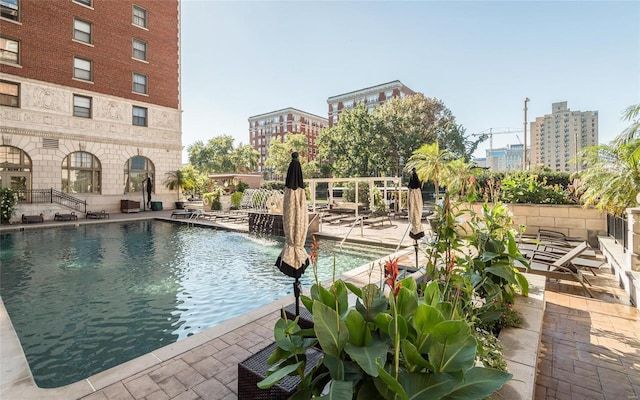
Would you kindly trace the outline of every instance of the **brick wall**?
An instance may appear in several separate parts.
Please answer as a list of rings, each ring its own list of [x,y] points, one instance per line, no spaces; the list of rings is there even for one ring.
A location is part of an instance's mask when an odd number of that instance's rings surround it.
[[[179,109],[179,56],[178,27],[179,21],[177,0],[122,0],[112,1],[94,0],[92,9],[69,0],[46,1],[38,0],[20,0],[20,23],[2,20],[2,35],[20,41],[21,68],[0,64],[0,72],[133,100]],[[73,79],[74,56],[93,61],[93,83]],[[93,44],[86,44],[73,40],[74,17],[92,23]],[[147,10],[148,30],[132,25],[132,11],[133,3]],[[134,37],[147,43],[147,62],[132,59],[132,41]],[[134,72],[147,76],[148,95],[132,93],[132,76]]]

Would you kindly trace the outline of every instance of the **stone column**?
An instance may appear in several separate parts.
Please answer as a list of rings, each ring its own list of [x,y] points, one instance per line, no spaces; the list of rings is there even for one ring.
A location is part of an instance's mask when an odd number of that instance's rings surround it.
[[[628,223],[627,252],[627,264],[632,271],[640,271],[640,207],[635,207],[626,209]]]

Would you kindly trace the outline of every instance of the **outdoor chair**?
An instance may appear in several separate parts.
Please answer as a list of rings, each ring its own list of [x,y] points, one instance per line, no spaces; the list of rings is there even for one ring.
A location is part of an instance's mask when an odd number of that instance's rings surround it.
[[[77,220],[78,218],[74,211],[68,214],[61,214],[56,212],[54,216],[54,220],[57,221],[68,221]]]
[[[552,253],[538,252],[534,252],[529,256],[530,268],[520,267],[516,267],[521,271],[533,274],[542,275],[548,278],[562,280],[572,280],[581,284],[590,297],[594,297],[591,291],[585,283],[591,286],[591,284],[583,275],[580,267],[575,264],[575,259],[588,248],[587,242],[583,242],[565,254],[559,257],[554,257]],[[534,267],[540,266],[544,269]]]
[[[28,215],[22,214],[21,218],[21,222],[24,223],[43,223],[44,219],[43,214],[35,215]]]
[[[393,226],[393,223],[391,219],[389,214],[385,212],[381,212],[383,213],[373,213],[367,218],[363,220],[364,225],[372,226],[376,224],[381,224],[379,225],[384,226],[384,221],[388,221],[391,226]]]
[[[187,210],[174,210],[171,214],[171,218],[175,218],[174,217],[177,219],[179,217],[185,218],[190,217],[193,213],[193,211]]]
[[[86,218],[89,219],[109,219],[109,214],[105,210],[101,210],[101,211],[94,212],[89,210],[86,214]]]

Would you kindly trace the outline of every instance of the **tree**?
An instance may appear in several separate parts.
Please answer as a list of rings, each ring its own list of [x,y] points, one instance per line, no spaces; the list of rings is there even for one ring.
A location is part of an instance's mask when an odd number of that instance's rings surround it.
[[[178,200],[182,199],[181,198],[181,189],[185,189],[185,187],[188,187],[186,174],[184,174],[182,168],[174,171],[170,171],[165,174],[165,179],[163,183],[169,190],[173,190],[177,189]]]
[[[233,155],[233,137],[229,135],[224,135],[210,139],[206,144],[201,141],[197,141],[191,145],[187,147],[190,164],[194,166],[199,170],[203,172],[216,173],[223,173],[234,172],[235,166]]]
[[[451,176],[452,172],[446,171],[447,165],[452,159],[451,153],[446,150],[440,150],[438,143],[436,142],[430,144],[425,144],[412,154],[407,163],[406,169],[409,170],[415,168],[419,179],[423,182],[428,180],[433,181],[435,188],[435,199],[437,203],[439,199],[439,185],[443,176]]]
[[[635,139],[640,139],[640,104],[630,106],[624,111],[623,119],[628,121],[632,121],[632,124],[619,135],[615,140],[615,144],[620,145],[625,144]]]
[[[357,108],[341,112],[339,123],[330,128],[322,130],[318,138],[319,156],[322,160],[326,160],[332,165],[331,172],[336,177],[357,177],[380,176],[388,171],[392,160],[389,156],[388,142],[376,129],[374,125],[374,118],[361,103]]]
[[[392,157],[392,170],[387,172],[399,176],[402,163],[410,158],[413,152],[425,144],[440,140],[449,127],[454,126],[455,119],[450,111],[443,102],[435,98],[428,98],[419,93],[411,96],[393,98],[383,104],[374,111],[377,124],[377,133],[385,138],[387,142],[387,147],[384,154]],[[441,140],[441,147],[445,148],[451,140]]]
[[[640,139],[633,139],[625,144],[617,145],[602,145],[587,147],[579,156],[579,160],[591,166],[580,173],[576,191],[585,205],[595,205],[599,210],[618,215],[622,215],[625,209],[637,205],[636,196],[640,191]]]
[[[235,171],[242,173],[248,173],[257,169],[259,159],[260,155],[251,145],[244,145],[240,144],[234,151],[232,154],[233,163],[235,166]]]
[[[306,153],[308,146],[306,134],[289,134],[284,142],[276,140],[272,140],[269,147],[268,156],[265,162],[265,166],[272,169],[274,174],[281,177],[285,176],[291,161],[291,152],[298,152],[300,155],[299,159],[303,170],[303,176],[307,178],[312,176],[315,164],[307,161]]]

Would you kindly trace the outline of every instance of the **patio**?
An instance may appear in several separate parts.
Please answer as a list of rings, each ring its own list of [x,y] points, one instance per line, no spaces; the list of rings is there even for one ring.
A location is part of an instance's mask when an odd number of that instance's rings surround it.
[[[294,301],[292,295],[223,324],[91,377],[86,380],[58,389],[40,389],[33,385],[23,356],[8,332],[6,312],[2,306],[1,314],[0,397],[25,399],[76,399],[99,400],[124,399],[237,399],[237,363],[273,342],[273,327],[281,307]],[[613,274],[605,271],[592,279],[596,299],[587,298],[580,285],[567,282],[547,282],[542,337],[539,349],[535,399],[634,399],[640,396],[640,322],[637,309],[630,305],[628,296],[618,285]],[[376,229],[366,228],[354,230],[349,239],[396,245],[406,231],[407,221],[394,219],[394,225]],[[111,221],[160,217],[170,219],[170,210],[132,214],[111,214]],[[320,236],[344,237],[349,227],[324,224]],[[349,275],[348,279],[362,283],[370,279],[364,270]],[[233,230],[246,230],[246,224],[218,223]],[[41,228],[43,224],[31,226],[0,227],[0,230]],[[44,225],[88,223],[84,219],[71,222],[45,222]],[[409,246],[414,242],[407,237],[403,241],[403,246]],[[611,241],[603,241],[604,246],[617,246]],[[412,260],[411,248],[406,261]],[[201,224],[216,224],[202,220]],[[106,223],[94,220],[89,223]]]

